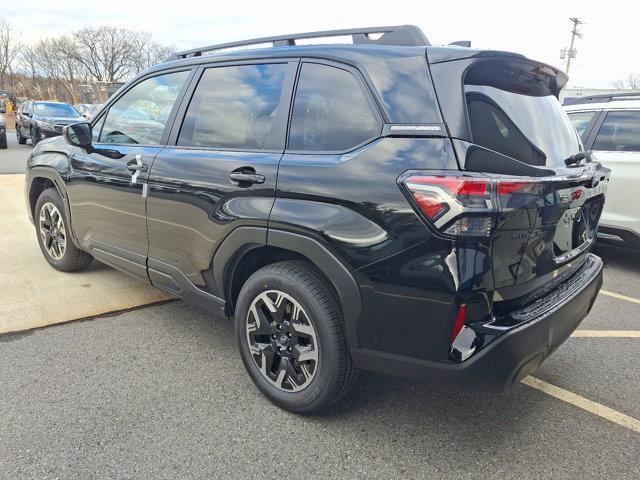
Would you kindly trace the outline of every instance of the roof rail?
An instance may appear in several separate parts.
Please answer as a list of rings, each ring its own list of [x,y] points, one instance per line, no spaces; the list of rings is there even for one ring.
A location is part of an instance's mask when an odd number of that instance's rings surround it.
[[[640,91],[635,92],[602,94],[580,97],[570,97],[566,98],[563,104],[566,105],[587,104],[592,103],[603,103],[615,101],[619,101],[635,99],[640,99]]]
[[[271,43],[272,47],[287,46],[296,46],[296,40],[345,36],[351,36],[354,44],[365,44],[411,46],[429,46],[430,44],[426,37],[419,27],[412,25],[403,25],[399,26],[388,26],[321,31],[257,38],[242,41],[230,42],[202,47],[179,52],[171,56],[168,60],[182,59],[201,56],[205,54],[232,48]],[[381,34],[378,38],[377,34]]]

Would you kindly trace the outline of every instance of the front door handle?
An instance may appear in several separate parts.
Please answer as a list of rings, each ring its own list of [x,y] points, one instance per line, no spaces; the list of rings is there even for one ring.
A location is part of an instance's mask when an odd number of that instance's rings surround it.
[[[139,165],[134,163],[135,164],[127,164],[127,170],[134,172],[138,171],[141,172],[146,172],[148,168],[147,165],[143,164]]]
[[[133,184],[137,183],[137,179],[141,172],[146,172],[148,168],[146,164],[142,163],[141,156],[140,154],[137,154],[134,159],[130,160],[126,165],[126,169],[132,174],[131,181]]]
[[[265,182],[265,178],[264,175],[258,174],[249,170],[242,171],[234,171],[230,173],[229,177],[232,182],[236,184],[261,184]]]

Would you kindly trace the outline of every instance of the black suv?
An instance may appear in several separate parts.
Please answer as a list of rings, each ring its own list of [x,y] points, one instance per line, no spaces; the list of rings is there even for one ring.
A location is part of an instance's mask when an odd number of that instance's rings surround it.
[[[70,104],[60,102],[42,101],[26,101],[21,104],[16,115],[16,136],[19,144],[25,144],[27,139],[31,139],[32,145],[36,145],[41,140],[51,137],[62,135],[64,127],[71,124],[86,121]]]
[[[602,284],[602,261],[591,253],[610,172],[591,159],[556,98],[568,78],[553,67],[510,53],[455,47],[431,47],[417,27],[401,26],[299,34],[217,45],[181,53],[126,84],[91,121],[66,128],[64,138],[37,145],[28,162],[25,197],[45,259],[59,271],[83,269],[95,258],[209,310],[233,318],[241,357],[256,386],[274,403],[294,412],[307,413],[326,408],[346,393],[359,368],[476,389],[502,391],[533,370],[566,339],[588,313]],[[353,45],[295,45],[302,38],[351,35]],[[251,44],[268,44],[268,48],[245,49]]]

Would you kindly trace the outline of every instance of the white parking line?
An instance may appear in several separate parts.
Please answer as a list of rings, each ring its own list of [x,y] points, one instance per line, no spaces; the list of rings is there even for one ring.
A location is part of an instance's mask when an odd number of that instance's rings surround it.
[[[623,295],[608,291],[604,290],[600,290],[600,293],[611,297],[628,301],[634,303],[640,304],[640,299],[639,299],[632,297]]]
[[[634,418],[576,394],[531,376],[526,376],[522,381],[522,383],[575,406],[633,431],[640,433],[640,421]]]
[[[599,337],[622,338],[640,338],[640,331],[613,330],[577,330],[573,332],[572,337]]]

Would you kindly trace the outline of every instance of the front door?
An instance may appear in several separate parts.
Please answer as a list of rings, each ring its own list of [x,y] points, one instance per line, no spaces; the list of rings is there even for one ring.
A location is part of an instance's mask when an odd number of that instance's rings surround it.
[[[183,289],[192,290],[194,286],[214,295],[219,293],[208,272],[216,249],[229,233],[240,225],[266,227],[274,199],[278,165],[284,149],[287,120],[297,61],[276,60],[268,62],[205,67],[198,73],[199,79],[192,95],[188,92],[178,114],[167,146],[157,155],[149,177],[149,196],[147,206],[149,245],[149,275],[153,284],[180,294]]]
[[[148,244],[145,211],[148,173],[155,157],[162,148],[168,119],[190,71],[180,71],[144,79],[122,94],[93,125],[94,144],[90,150],[75,149],[71,159],[72,171],[67,185],[74,232],[81,245],[100,260],[122,270],[147,280],[146,259]]]

